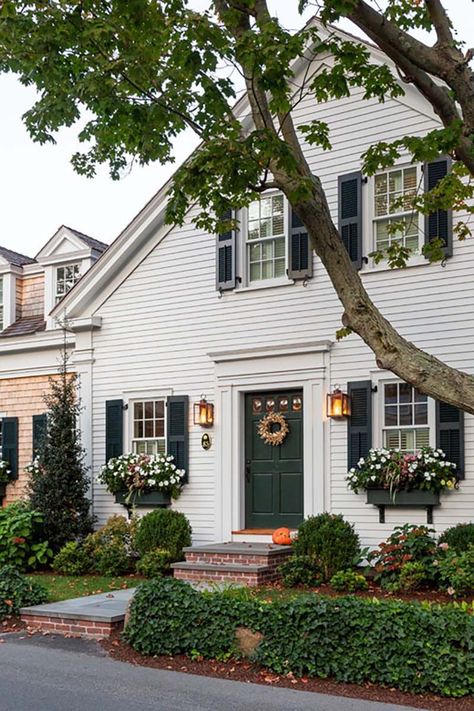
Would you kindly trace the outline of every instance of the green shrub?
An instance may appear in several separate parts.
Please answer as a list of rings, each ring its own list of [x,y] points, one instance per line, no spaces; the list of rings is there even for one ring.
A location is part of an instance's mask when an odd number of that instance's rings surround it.
[[[123,516],[113,515],[102,528],[86,537],[83,544],[84,550],[91,561],[94,572],[104,575],[122,575],[134,570],[136,557],[135,540],[137,525],[137,519],[128,520]]]
[[[42,515],[37,511],[32,510],[28,505],[22,502],[17,502],[0,509],[0,565],[10,564],[21,570],[32,569],[47,563],[52,556],[52,552],[47,541],[40,541],[39,538],[41,526],[43,519]]]
[[[400,572],[398,584],[399,590],[407,592],[418,589],[430,580],[431,576],[424,563],[419,561],[410,561],[405,563]]]
[[[171,553],[166,549],[157,548],[144,554],[142,558],[139,559],[136,565],[136,569],[137,573],[146,577],[155,577],[170,571],[170,565],[172,561]]]
[[[351,683],[377,683],[416,693],[433,693],[449,696],[461,696],[474,693],[474,657],[472,650],[474,618],[465,607],[453,605],[434,605],[353,597],[329,598],[312,593],[265,603],[257,596],[223,593],[200,593],[181,581],[170,578],[156,578],[139,587],[130,608],[130,617],[124,635],[135,650],[148,655],[200,654],[205,658],[224,659],[236,653],[235,632],[238,627],[245,627],[264,635],[252,658],[276,673],[328,677]]]
[[[295,586],[314,587],[320,586],[323,581],[321,574],[316,567],[314,559],[309,556],[293,556],[280,566],[278,570],[281,576],[281,581],[284,587],[290,588]]]
[[[426,582],[434,582],[436,575],[436,569],[433,565],[433,561],[436,551],[436,543],[433,536],[434,531],[424,526],[406,524],[402,526],[397,526],[387,540],[380,543],[378,549],[373,551],[369,555],[369,561],[373,564],[375,572],[374,579],[380,583],[383,588],[394,590],[399,589],[399,580],[402,569],[409,562],[421,563],[425,571]]]
[[[361,574],[351,570],[344,571],[340,571],[333,576],[330,581],[330,585],[334,590],[342,592],[343,591],[354,592],[368,589],[368,584],[366,578]]]
[[[445,530],[438,540],[438,544],[446,544],[457,553],[461,553],[467,550],[470,545],[474,545],[474,523],[466,523],[462,524],[459,524]]]
[[[179,512],[169,509],[157,509],[147,514],[140,520],[136,536],[136,544],[138,552],[142,556],[153,549],[160,548],[168,550],[172,557],[172,561],[177,561],[182,559],[183,555],[183,548],[191,545],[191,539],[192,529],[185,515]]]
[[[4,565],[0,570],[0,619],[10,615],[19,613],[20,608],[34,605],[41,604],[47,601],[47,592],[45,588],[35,581],[30,581],[23,575],[13,565]]]
[[[474,593],[474,545],[471,545],[467,550],[459,554],[454,551],[449,550],[442,556],[438,560],[438,567],[440,576],[441,584],[449,593],[455,596],[459,596],[468,595]]]
[[[91,571],[93,563],[89,555],[81,544],[75,541],[70,541],[64,545],[54,558],[52,566],[53,570],[59,574],[76,576],[84,574]]]
[[[324,513],[317,516],[310,517],[300,524],[297,538],[292,545],[297,556],[309,556],[314,559],[316,566],[322,574],[324,581],[328,581],[336,572],[349,568],[356,563],[360,553],[359,537],[350,523],[345,521],[342,515]]]

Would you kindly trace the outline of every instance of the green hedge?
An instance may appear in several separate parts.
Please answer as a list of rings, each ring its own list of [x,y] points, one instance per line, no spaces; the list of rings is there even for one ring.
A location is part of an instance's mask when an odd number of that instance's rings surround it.
[[[432,692],[447,696],[461,696],[474,693],[474,618],[466,606],[422,604],[347,597],[327,598],[313,594],[303,595],[287,600],[265,602],[246,591],[200,593],[181,581],[166,578],[152,580],[139,587],[132,604],[130,619],[124,634],[126,640],[138,651],[147,655],[199,654],[206,658],[225,659],[237,653],[235,645],[235,628],[241,626],[263,633],[263,638],[254,655],[254,660],[276,672],[334,678],[340,681],[358,683],[369,681],[416,693]]]

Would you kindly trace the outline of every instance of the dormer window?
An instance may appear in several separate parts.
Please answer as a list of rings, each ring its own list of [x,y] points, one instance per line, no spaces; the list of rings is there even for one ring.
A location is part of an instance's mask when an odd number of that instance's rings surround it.
[[[72,288],[79,279],[80,277],[80,264],[77,263],[56,268],[56,282],[55,303],[58,303]]]

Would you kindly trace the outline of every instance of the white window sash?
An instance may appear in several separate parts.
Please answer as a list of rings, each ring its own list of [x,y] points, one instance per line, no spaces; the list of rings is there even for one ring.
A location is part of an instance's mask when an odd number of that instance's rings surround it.
[[[244,277],[243,282],[247,288],[258,288],[265,285],[287,282],[288,260],[289,228],[289,206],[285,195],[283,193],[283,234],[263,238],[253,239],[248,239],[249,229],[249,212],[248,208],[243,208],[241,214],[242,248],[240,251],[240,256],[243,267]],[[284,260],[285,258],[284,272],[284,276],[250,281],[250,272],[249,245],[266,242],[281,238],[285,238]],[[261,198],[282,194],[280,190],[272,190],[262,194]]]

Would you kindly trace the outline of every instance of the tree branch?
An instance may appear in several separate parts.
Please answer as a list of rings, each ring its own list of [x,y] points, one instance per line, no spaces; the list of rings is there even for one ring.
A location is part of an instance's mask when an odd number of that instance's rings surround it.
[[[451,23],[443,6],[440,0],[424,0],[431,20],[436,31],[439,45],[454,46],[455,41],[453,36]]]

